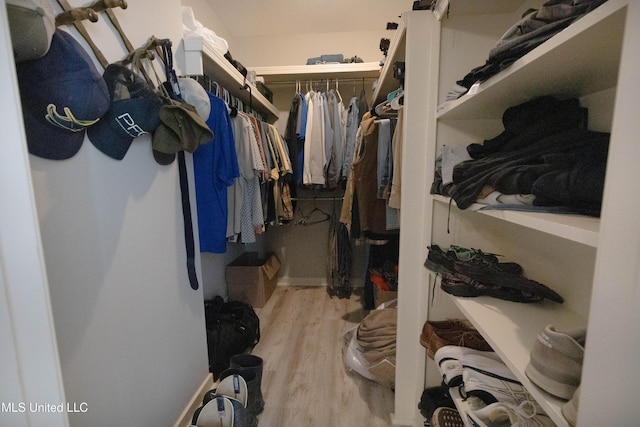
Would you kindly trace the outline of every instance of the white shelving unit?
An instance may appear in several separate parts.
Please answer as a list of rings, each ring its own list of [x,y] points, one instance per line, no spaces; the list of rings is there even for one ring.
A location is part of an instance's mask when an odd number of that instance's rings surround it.
[[[376,105],[385,100],[388,93],[398,89],[398,81],[394,79],[393,72],[394,63],[400,61],[405,61],[406,53],[406,49],[407,23],[409,15],[405,14],[401,19],[391,41],[384,66],[380,72],[380,78],[372,99],[372,104]]]
[[[265,116],[265,120],[272,123],[278,119],[279,111],[259,92],[255,86],[245,80],[244,76],[220,53],[200,36],[184,37],[185,65],[184,74],[189,75],[207,75],[228,90],[230,94],[241,100],[246,106],[251,105],[253,109]],[[245,84],[249,84],[251,91],[243,88]]]
[[[474,204],[467,209],[477,212],[477,213],[502,220],[503,221],[527,227],[537,231],[546,233],[579,243],[593,247],[597,247],[600,222],[598,218],[579,215],[572,215],[548,213],[530,212],[525,212],[510,210],[481,210],[487,206],[479,204]],[[449,199],[440,195],[433,195],[433,201],[446,205],[450,203]],[[456,203],[452,201],[453,207]]]
[[[378,62],[367,62],[365,63],[327,64],[307,65],[275,66],[255,67],[251,69],[258,76],[265,77],[265,84],[284,82],[294,80],[317,80],[329,78],[332,79],[340,79],[361,78],[374,79],[379,77],[380,71],[380,66]]]
[[[470,320],[558,426],[569,426],[560,411],[564,401],[554,398],[535,386],[524,373],[536,335],[551,323],[560,330],[587,325],[588,335],[581,386],[579,425],[632,425],[639,413],[631,397],[640,376],[632,361],[640,358],[639,314],[640,279],[636,269],[640,258],[640,226],[635,218],[640,205],[635,184],[640,176],[639,120],[640,98],[635,80],[640,61],[640,53],[632,40],[640,40],[640,3],[623,0],[610,0],[457,100],[442,105],[446,92],[472,68],[483,64],[499,36],[530,7],[540,7],[543,1],[479,2],[460,0],[452,3],[449,16],[440,21],[413,11],[403,15],[403,26],[388,55],[406,58],[406,81],[401,222],[399,284],[399,308],[395,424],[421,426],[423,421],[413,410],[424,387],[440,383],[431,373],[418,337],[425,319],[463,316]],[[601,218],[518,211],[479,210],[480,204],[461,211],[445,197],[429,194],[434,171],[434,160],[443,144],[460,147],[494,137],[502,131],[502,115],[506,109],[545,94],[563,99],[576,96],[589,110],[589,122],[600,131],[612,132]],[[431,301],[433,278],[422,266],[431,242],[443,246],[454,244],[502,254],[522,264],[526,276],[546,284],[565,297],[565,304],[550,303],[522,304],[490,298],[455,298],[436,289],[437,296]],[[384,95],[392,83],[383,69],[377,99]],[[610,361],[614,354],[625,354],[624,360]]]

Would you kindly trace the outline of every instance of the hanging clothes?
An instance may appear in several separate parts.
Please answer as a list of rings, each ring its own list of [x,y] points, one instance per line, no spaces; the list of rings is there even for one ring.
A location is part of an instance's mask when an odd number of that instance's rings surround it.
[[[342,102],[342,98],[337,90],[331,89],[328,93],[329,106],[330,122],[333,129],[333,147],[331,161],[335,168],[335,182],[329,182],[329,188],[336,188],[338,184],[342,179],[342,173],[344,153],[344,139],[346,123],[344,119],[345,108]]]
[[[240,175],[239,167],[235,147],[235,141],[231,125],[231,120],[226,104],[219,98],[208,92],[211,108],[207,124],[214,134],[215,142],[201,145],[193,154],[194,173],[200,247],[201,252],[226,253],[226,246],[228,211],[227,190]]]
[[[260,194],[259,175],[263,172],[257,168],[264,169],[256,138],[249,118],[243,114],[239,114],[231,119],[232,127],[236,144],[236,151],[241,176],[235,179],[233,187],[229,189],[228,194],[234,208],[229,213],[229,223],[227,229],[227,237],[239,235],[242,243],[252,243],[256,241],[256,233],[260,233],[264,224],[264,219]]]
[[[355,194],[358,202],[360,226],[362,231],[380,234],[386,234],[386,201],[377,197],[377,171],[378,127],[376,123],[376,119],[366,112],[361,123],[362,133],[353,161],[353,167]]]
[[[299,147],[299,138],[302,103],[302,99],[299,93],[296,93],[292,100],[284,136],[290,156],[292,171],[296,178],[301,175],[299,160],[299,155],[298,151]]]
[[[337,181],[335,159],[334,134],[334,130],[331,123],[331,108],[326,93],[321,93],[323,109],[322,107],[324,122],[324,127],[325,131],[324,136],[325,147],[324,168],[324,176],[325,178],[324,183],[325,187],[332,189],[337,188]]]
[[[349,298],[352,292],[352,288],[350,280],[352,252],[349,232],[346,225],[338,221],[335,209],[334,207],[331,217],[330,229],[329,230],[327,267],[328,271],[328,283],[327,292],[332,296],[336,296],[339,298]]]
[[[358,98],[354,96],[351,98],[347,112],[347,118],[345,139],[344,158],[342,170],[342,179],[347,180],[351,172],[351,167],[354,155],[357,134],[360,123],[359,115]]]
[[[334,189],[347,177],[343,178],[344,170],[345,145],[347,130],[347,113],[338,90],[330,89],[325,93],[313,90],[308,91],[305,95],[298,93],[293,97],[287,122],[284,140],[287,151],[292,160],[291,171],[295,176],[295,185],[316,189]]]
[[[325,181],[324,170],[324,166],[326,161],[325,144],[325,126],[322,97],[316,91],[310,91],[306,96],[308,107],[308,112],[305,139],[304,154],[304,162],[303,185],[324,185]]]
[[[390,193],[388,202],[390,207],[397,209],[400,209],[401,195],[401,183],[402,161],[402,143],[403,113],[404,109],[401,107],[398,111],[397,123],[393,134],[392,141],[393,163],[393,168]]]

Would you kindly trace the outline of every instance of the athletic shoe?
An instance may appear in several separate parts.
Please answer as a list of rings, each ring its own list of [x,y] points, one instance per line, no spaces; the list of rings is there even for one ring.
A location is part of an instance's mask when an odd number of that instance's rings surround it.
[[[462,376],[464,370],[463,365],[466,363],[473,363],[473,356],[482,356],[486,358],[491,358],[500,361],[499,357],[495,352],[489,351],[481,351],[465,347],[448,345],[440,348],[434,355],[434,360],[439,368],[443,378],[443,383],[450,387],[454,387],[460,385],[463,380]]]
[[[501,271],[513,274],[522,274],[522,267],[518,264],[514,262],[501,262],[497,259],[499,255],[490,253],[486,253],[478,249],[471,249],[453,245],[449,246],[448,253],[451,257],[451,253],[455,255],[456,260],[460,261],[489,266],[497,268]]]
[[[490,265],[485,265],[456,261],[454,265],[455,270],[459,273],[481,283],[489,288],[496,287],[511,289],[524,293],[546,298],[559,303],[563,303],[563,298],[550,288],[540,283],[516,274],[508,273],[501,270]]]
[[[481,409],[470,411],[467,415],[472,424],[477,427],[504,425],[522,427],[554,427],[555,423],[545,414],[538,412],[537,405],[530,401],[524,401],[517,405],[500,402],[496,402]]]
[[[456,409],[445,407],[438,407],[434,412],[431,418],[431,427],[466,427],[459,413]]]
[[[564,417],[572,427],[576,425],[577,420],[577,416],[579,401],[580,388],[578,387],[575,392],[572,398],[561,407],[561,412]]]
[[[456,407],[449,391],[449,387],[445,385],[425,388],[422,393],[418,407],[422,416],[427,420],[431,419],[434,412],[440,407],[446,407],[455,409]]]
[[[502,361],[496,359],[482,354],[465,355],[463,363],[463,374],[464,392],[473,410],[497,402],[508,403],[516,406],[525,401],[535,401],[526,389]],[[475,405],[471,398],[473,398],[477,403]],[[535,408],[540,412],[541,408]]]
[[[553,325],[547,325],[543,331],[539,333],[531,351],[530,360],[525,369],[525,373],[532,382],[547,392],[562,399],[568,400],[572,398],[580,383],[586,336],[586,329],[582,328],[563,332],[556,330]]]
[[[518,264],[514,262],[506,262],[502,263],[498,261],[498,255],[484,252],[480,250],[452,245],[445,251],[437,245],[432,245],[428,247],[429,250],[427,258],[423,264],[426,268],[437,273],[455,273],[454,262],[459,261],[477,264],[489,265],[499,269],[501,271],[513,274],[520,274],[523,268]]]
[[[452,295],[459,297],[468,297],[489,296],[508,301],[524,303],[530,303],[542,301],[544,297],[540,295],[522,291],[520,290],[498,286],[489,286],[461,273],[456,272],[452,274],[443,272],[440,284],[442,290]]]
[[[448,256],[446,252],[437,245],[432,245],[428,247],[429,252],[428,253],[427,258],[424,263],[424,266],[428,269],[436,273],[440,273],[441,274],[446,272],[453,273],[453,261],[455,260]]]

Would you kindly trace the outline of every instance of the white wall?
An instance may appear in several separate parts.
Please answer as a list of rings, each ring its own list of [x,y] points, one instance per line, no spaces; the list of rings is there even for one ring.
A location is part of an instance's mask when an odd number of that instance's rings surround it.
[[[32,186],[16,77],[4,0],[0,0],[0,89],[4,95],[0,100],[0,114],[3,118],[3,154],[0,158],[0,198],[3,202],[0,211],[0,340],[2,347],[0,354],[0,402],[3,406],[0,416],[0,424],[15,427],[45,425],[58,427],[69,426],[67,413],[44,414],[27,410],[26,401],[47,402],[59,402],[65,400],[51,307]]]
[[[377,62],[383,58],[383,53],[379,48],[381,38],[393,39],[394,31],[381,30],[377,31],[346,32],[315,34],[298,34],[294,37],[287,35],[264,37],[250,37],[236,40],[232,52],[233,56],[249,68],[260,66],[305,65],[308,58],[317,57],[324,54],[343,54],[345,59],[357,56],[361,58],[366,62]]]
[[[208,374],[202,290],[195,291],[190,288],[185,265],[185,249],[177,163],[167,166],[157,166],[151,154],[149,135],[136,139],[122,162],[113,160],[100,152],[86,139],[79,153],[69,160],[53,161],[30,156],[32,176],[65,392],[67,402],[86,402],[86,412],[69,414],[70,426],[109,426],[120,425],[165,426],[174,424]],[[126,10],[115,11],[134,46],[142,46],[151,35],[172,40],[176,49],[182,36],[179,4],[171,0],[158,0],[151,9],[146,2],[130,2]],[[102,14],[98,23],[86,23],[93,38],[110,62],[121,59],[126,53]]]
[[[238,38],[233,37],[223,21],[215,14],[215,10],[207,4],[206,0],[182,0],[182,5],[191,7],[197,20],[220,36],[227,40],[232,56],[248,68],[262,66],[305,65],[307,59],[325,54],[343,54],[346,59],[357,55],[366,62],[377,62],[384,56],[379,47],[381,38],[393,39],[394,31],[387,30],[346,32],[314,34],[309,34],[302,31],[294,37],[287,35]]]

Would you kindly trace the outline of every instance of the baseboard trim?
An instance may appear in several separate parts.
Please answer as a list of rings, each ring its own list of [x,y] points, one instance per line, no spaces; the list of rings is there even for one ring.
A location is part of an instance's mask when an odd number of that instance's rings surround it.
[[[192,425],[191,423],[194,411],[201,405],[205,393],[210,390],[214,388],[213,376],[209,373],[206,378],[201,385],[197,390],[191,399],[189,403],[182,413],[173,427],[188,427]]]
[[[410,419],[397,417],[395,413],[391,413],[390,416],[391,416],[391,420],[392,426],[397,427],[412,427],[416,425],[417,425],[417,421],[414,419]]]

